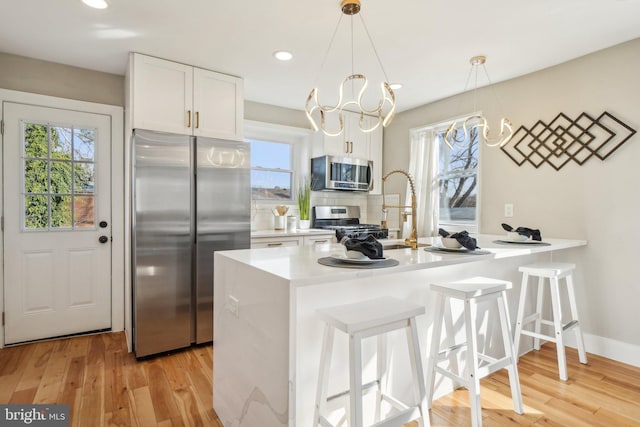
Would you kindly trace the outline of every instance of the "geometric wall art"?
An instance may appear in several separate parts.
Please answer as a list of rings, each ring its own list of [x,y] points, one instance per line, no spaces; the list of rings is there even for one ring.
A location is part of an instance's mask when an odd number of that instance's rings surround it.
[[[581,165],[594,156],[601,160],[606,159],[636,133],[636,130],[621,121],[606,111],[595,119],[586,113],[582,113],[575,120],[560,112],[549,124],[540,120],[529,129],[521,125],[513,135],[511,143],[500,148],[519,166],[527,162],[537,168],[546,163],[558,171],[569,162],[573,161]]]

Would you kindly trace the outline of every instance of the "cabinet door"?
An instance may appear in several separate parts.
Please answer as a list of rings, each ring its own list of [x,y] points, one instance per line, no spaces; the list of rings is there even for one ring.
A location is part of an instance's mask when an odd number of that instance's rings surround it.
[[[369,155],[369,142],[371,133],[366,133],[361,130],[360,125],[360,115],[355,113],[350,113],[346,118],[346,131],[347,139],[349,142],[349,156],[354,158],[370,160]],[[368,116],[364,116],[363,121],[364,121],[363,126],[365,129],[371,126],[372,119]]]
[[[302,237],[288,237],[284,237],[264,238],[255,238],[251,239],[251,249],[262,248],[272,248],[290,246],[300,246],[302,243]]]
[[[194,84],[193,88],[194,98],[194,135],[236,140],[242,140],[243,100],[243,83],[242,79],[194,67]]]
[[[193,101],[193,68],[186,65],[134,53],[132,73],[132,85],[133,89],[132,104],[133,128],[145,129],[183,134],[191,134],[189,114],[193,115],[192,107]]]
[[[383,131],[382,124],[377,129],[369,133],[369,148],[368,159],[373,162],[373,178],[372,189],[370,190],[370,194],[381,194],[382,176],[382,172]],[[374,118],[369,118],[372,122],[373,123]]]

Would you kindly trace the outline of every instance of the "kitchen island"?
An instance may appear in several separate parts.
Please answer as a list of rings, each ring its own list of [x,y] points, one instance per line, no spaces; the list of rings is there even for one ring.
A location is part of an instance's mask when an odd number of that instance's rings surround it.
[[[509,294],[509,310],[514,320],[520,286],[517,266],[535,261],[579,258],[580,247],[587,243],[580,240],[544,239],[547,244],[515,244],[495,243],[504,236],[481,235],[478,239],[479,246],[488,253],[484,255],[428,252],[422,248],[385,250],[384,256],[397,260],[399,264],[395,267],[367,269],[343,268],[320,265],[317,260],[335,253],[344,253],[344,247],[338,244],[215,252],[214,341],[214,408],[224,426],[313,426],[312,422],[323,326],[314,313],[319,308],[355,302],[386,295],[424,304],[428,314],[417,319],[424,367],[430,340],[434,299],[429,287],[430,283],[456,280],[480,275],[513,281],[514,287]],[[410,400],[411,394],[407,350],[403,335],[391,333],[389,338],[390,384],[394,394]],[[346,389],[348,382],[348,344],[345,336],[337,333],[329,389],[329,395]],[[488,308],[479,310],[480,346],[486,354],[499,353],[497,311]],[[368,382],[375,368],[375,342],[366,342],[363,351],[364,382]],[[435,398],[451,391],[454,386],[450,381],[439,380],[436,385]],[[459,322],[454,322],[447,332],[448,338],[463,336]],[[523,341],[520,350],[531,347],[531,342]],[[459,318],[461,311],[453,307],[454,319]],[[341,399],[335,399],[339,417]],[[420,239],[420,243],[430,244],[432,239]],[[387,241],[386,246],[401,241]]]

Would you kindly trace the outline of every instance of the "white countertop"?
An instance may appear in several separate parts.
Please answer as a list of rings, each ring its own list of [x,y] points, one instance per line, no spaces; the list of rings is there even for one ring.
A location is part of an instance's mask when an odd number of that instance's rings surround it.
[[[261,230],[251,231],[251,238],[264,238],[291,237],[319,235],[333,235],[336,233],[334,231],[325,229],[307,229],[285,230],[278,230],[269,229],[265,230]]]
[[[287,280],[293,286],[304,286],[366,277],[374,275],[384,275],[473,262],[567,249],[587,245],[585,240],[543,239],[551,245],[527,244],[506,244],[494,243],[495,240],[503,239],[505,235],[476,235],[479,247],[491,253],[484,255],[470,255],[427,252],[422,247],[417,250],[405,249],[384,250],[384,256],[399,260],[399,265],[394,267],[367,269],[342,268],[322,265],[317,262],[318,258],[329,256],[333,253],[344,254],[344,246],[337,243],[263,249],[253,249],[215,252],[219,256],[225,256],[247,265],[264,271]],[[430,243],[438,240],[431,238],[420,238],[419,243]],[[383,244],[402,243],[400,239],[394,240],[388,239]],[[260,237],[279,235],[269,231],[270,234],[261,234]],[[307,232],[321,233],[327,230],[308,230]],[[299,236],[303,231],[290,234]],[[283,237],[285,232],[279,232]]]

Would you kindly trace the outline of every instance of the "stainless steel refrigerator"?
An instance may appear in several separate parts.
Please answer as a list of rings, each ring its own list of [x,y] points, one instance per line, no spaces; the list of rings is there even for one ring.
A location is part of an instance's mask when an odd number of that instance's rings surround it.
[[[132,173],[132,254],[133,338],[135,355],[140,357],[163,352],[213,340],[213,251],[250,248],[250,151],[248,143],[170,134],[136,129],[133,134]]]

